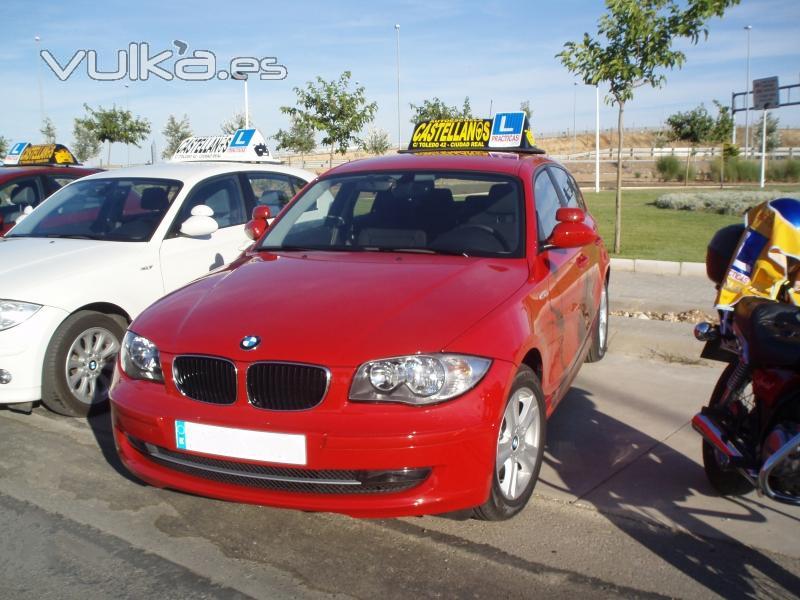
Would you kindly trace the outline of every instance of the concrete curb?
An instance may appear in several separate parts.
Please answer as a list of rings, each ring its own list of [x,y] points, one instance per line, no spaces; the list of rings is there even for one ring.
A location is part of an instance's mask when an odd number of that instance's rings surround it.
[[[706,276],[706,268],[705,263],[689,262],[679,262],[641,259],[611,258],[611,266],[612,270],[646,273],[663,275],[684,276]]]

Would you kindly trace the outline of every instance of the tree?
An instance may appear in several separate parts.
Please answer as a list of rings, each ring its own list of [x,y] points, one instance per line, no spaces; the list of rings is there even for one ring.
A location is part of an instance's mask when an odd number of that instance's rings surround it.
[[[7,153],[9,145],[9,140],[3,136],[0,136],[0,155],[4,155]]]
[[[315,136],[316,131],[313,124],[302,119],[293,117],[291,120],[291,126],[288,131],[280,130],[273,136],[277,143],[276,150],[288,150],[300,154],[303,166],[305,166],[304,155],[312,151],[316,147]]]
[[[223,134],[229,135],[240,129],[253,128],[254,126],[252,121],[246,124],[245,113],[237,112],[227,121],[223,122],[220,126]]]
[[[767,111],[766,146],[766,151],[771,152],[780,146],[780,133],[778,129],[779,120]],[[750,148],[761,148],[763,120],[763,114],[760,120],[751,129],[751,136],[752,138]]]
[[[73,140],[72,151],[79,162],[83,163],[97,155],[101,147],[101,143],[95,136],[88,126],[86,118],[75,118],[73,126]]]
[[[587,85],[607,84],[610,90],[605,102],[618,106],[617,189],[616,193],[614,251],[619,254],[621,246],[621,211],[622,195],[621,188],[624,109],[627,103],[633,99],[635,89],[645,85],[660,87],[664,85],[666,77],[658,71],[682,66],[685,61],[685,53],[671,49],[675,40],[685,38],[695,45],[702,35],[707,36],[706,22],[713,16],[722,16],[727,7],[738,4],[740,0],[689,0],[685,3],[674,0],[606,0],[607,13],[600,17],[596,39],[586,32],[581,42],[566,42],[562,52],[557,55],[570,72],[579,75]]]
[[[108,153],[107,164],[110,163],[111,144],[119,142],[139,146],[151,131],[149,120],[137,118],[128,110],[118,109],[115,105],[110,109],[104,109],[100,107],[93,109],[87,104],[83,104],[87,114],[84,120],[84,125],[93,136],[100,142],[108,142]]]
[[[525,113],[526,117],[530,120],[532,116],[532,110],[530,107],[530,100],[526,100],[520,103],[520,111]]]
[[[684,185],[688,185],[688,179],[691,157],[695,154],[697,145],[708,140],[714,127],[714,120],[708,113],[704,106],[700,105],[694,109],[684,112],[678,112],[670,116],[666,121],[670,129],[670,139],[690,144],[690,150],[687,155],[684,181]]]
[[[730,111],[730,107],[723,105],[718,101],[713,100],[718,112],[711,129],[707,136],[707,141],[715,145],[722,144],[722,153],[720,163],[720,187],[723,187],[724,183],[725,161],[739,153],[732,144],[728,144],[726,140],[730,139],[734,124]]]
[[[183,140],[193,135],[188,116],[185,114],[179,122],[174,115],[170,114],[162,133],[166,139],[166,146],[161,155],[163,159],[169,159],[177,150]]]
[[[52,144],[56,142],[56,130],[54,125],[52,121],[49,117],[45,117],[43,121],[41,126],[40,131],[44,139],[45,143]]]
[[[315,82],[307,82],[305,88],[294,88],[297,98],[297,107],[282,106],[280,110],[288,115],[312,126],[323,133],[322,144],[329,147],[329,166],[331,166],[334,151],[345,154],[350,144],[361,141],[356,135],[365,125],[373,120],[377,107],[375,102],[369,103],[365,96],[365,88],[356,82],[354,90],[350,89],[351,71],[345,71],[337,80],[327,81],[318,76]]]
[[[460,110],[455,106],[448,106],[441,100],[437,96],[429,100],[425,99],[421,105],[410,104],[413,114],[410,120],[413,125],[424,120],[443,119],[467,119],[474,118],[472,112],[469,97],[465,97],[464,102]]]
[[[362,150],[371,154],[378,155],[382,155],[386,153],[391,146],[389,135],[385,130],[373,128],[370,128],[365,138],[361,141],[360,146]]]

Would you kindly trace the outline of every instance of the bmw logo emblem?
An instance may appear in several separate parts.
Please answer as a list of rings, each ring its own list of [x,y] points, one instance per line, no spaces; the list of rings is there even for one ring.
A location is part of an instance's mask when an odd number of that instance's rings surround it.
[[[261,338],[257,336],[253,335],[247,335],[242,339],[240,343],[240,347],[244,350],[251,350],[257,347],[261,343]]]

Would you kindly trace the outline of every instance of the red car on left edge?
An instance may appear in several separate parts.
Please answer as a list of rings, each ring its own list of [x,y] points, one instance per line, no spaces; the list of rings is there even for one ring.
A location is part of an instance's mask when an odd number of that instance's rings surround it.
[[[12,147],[0,169],[0,236],[5,234],[28,207],[35,208],[40,202],[65,185],[84,176],[99,172],[101,169],[76,166],[77,162],[68,150],[59,144],[48,144],[31,146],[26,143],[17,143]]]
[[[410,153],[352,162],[332,169],[303,189],[248,251],[231,264],[161,299],[134,320],[124,338],[111,391],[113,432],[119,455],[128,469],[149,484],[227,500],[368,517],[432,514],[472,508],[479,519],[502,520],[517,514],[530,499],[543,459],[547,418],[561,401],[584,360],[600,360],[607,346],[609,257],[576,183],[566,169],[524,140],[532,140],[524,113],[500,113],[492,119],[424,122],[416,128]],[[248,230],[263,233],[268,210],[257,206]]]

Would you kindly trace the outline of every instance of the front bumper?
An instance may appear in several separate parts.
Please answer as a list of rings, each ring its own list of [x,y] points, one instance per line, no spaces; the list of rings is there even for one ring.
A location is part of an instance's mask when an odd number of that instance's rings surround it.
[[[449,512],[479,505],[487,499],[494,470],[497,435],[506,396],[515,372],[512,364],[496,361],[477,387],[457,399],[426,408],[392,404],[350,402],[346,399],[354,369],[332,369],[331,385],[323,402],[312,410],[287,412],[255,409],[241,396],[233,405],[221,406],[207,404],[182,397],[171,382],[161,385],[120,376],[111,391],[114,438],[120,457],[130,471],[152,485],[226,500],[305,510],[338,512],[360,517],[389,517]],[[175,420],[234,428],[305,435],[307,463],[300,467],[202,454],[176,448]],[[318,479],[365,478],[377,487],[366,486],[351,493],[350,489],[315,485]],[[270,478],[288,476],[293,479],[287,485],[261,484],[251,474]],[[385,485],[387,479],[401,485]]]
[[[47,347],[53,334],[69,313],[57,308],[44,306],[27,320],[16,326],[0,332],[0,369],[11,373],[11,381],[6,384],[0,384],[0,404],[9,404],[35,401],[41,399],[42,368]]]

